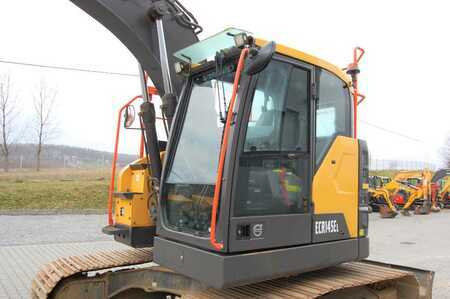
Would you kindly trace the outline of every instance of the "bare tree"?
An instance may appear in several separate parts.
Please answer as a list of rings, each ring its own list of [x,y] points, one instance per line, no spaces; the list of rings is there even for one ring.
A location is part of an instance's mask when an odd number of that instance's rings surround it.
[[[33,120],[34,124],[33,126],[37,145],[36,154],[36,171],[40,171],[41,165],[41,155],[43,150],[43,146],[50,140],[55,136],[57,128],[53,113],[56,97],[57,91],[47,86],[47,84],[42,80],[39,85],[37,91],[34,96],[34,118]]]
[[[445,164],[445,167],[450,168],[450,135],[448,135],[446,139],[442,148],[441,149],[441,153],[443,160]]]
[[[9,75],[5,75],[0,77],[0,142],[1,140],[0,149],[0,154],[3,158],[4,163],[3,167],[5,172],[9,172],[9,158],[11,151],[11,147],[18,141],[19,135],[19,130],[17,122],[18,117],[20,112],[19,109],[19,104],[16,97],[12,94],[11,81]]]

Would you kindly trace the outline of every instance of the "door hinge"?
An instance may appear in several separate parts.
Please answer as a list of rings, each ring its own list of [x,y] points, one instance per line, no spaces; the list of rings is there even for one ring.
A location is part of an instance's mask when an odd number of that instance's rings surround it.
[[[316,85],[317,84],[313,83],[311,85],[311,90],[312,100],[315,101],[318,99],[317,94]]]

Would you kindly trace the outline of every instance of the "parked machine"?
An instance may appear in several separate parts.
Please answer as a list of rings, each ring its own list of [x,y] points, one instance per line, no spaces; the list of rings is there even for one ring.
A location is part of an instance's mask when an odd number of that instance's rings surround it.
[[[384,186],[392,181],[389,177],[373,176],[369,176],[369,187],[368,191],[369,199],[369,205],[373,211],[378,212],[382,218],[393,218],[397,216],[398,212],[396,206],[392,203],[391,199],[391,195],[388,190]]]
[[[431,197],[433,202],[436,202],[443,207],[450,208],[450,169],[440,169],[436,171],[431,179],[430,190],[431,188]]]
[[[447,178],[445,181],[444,180],[439,191],[439,200],[443,205],[446,208],[450,208],[450,179]]]
[[[102,230],[118,241],[139,249],[60,259],[44,267],[34,280],[32,291],[34,297],[75,298],[312,298],[327,294],[331,296],[387,296],[391,298],[426,298],[431,296],[432,272],[360,261],[369,256],[368,223],[368,150],[365,142],[357,139],[357,105],[363,99],[358,90],[358,63],[365,51],[356,47],[352,63],[344,70],[306,53],[255,37],[246,31],[230,28],[200,42],[196,34],[202,30],[193,15],[177,1],[129,0],[71,0],[75,4],[102,23],[130,49],[141,65],[142,99],[139,115],[144,150],[140,158],[120,171],[116,191],[111,193],[107,226]],[[151,93],[161,96],[163,121],[168,134],[167,143],[161,141],[156,129],[155,105],[150,98]],[[149,77],[157,90],[149,93]],[[128,127],[132,121],[129,114],[124,119]],[[126,267],[117,272],[113,267]]]
[[[395,175],[393,179],[416,190],[415,192],[415,196],[409,198],[405,205],[415,206],[415,210],[416,214],[428,214],[430,211],[435,212],[439,212],[440,210],[439,204],[436,199],[436,198],[432,196],[432,190],[433,186],[432,180],[433,176],[433,172],[429,170],[419,170],[415,171],[403,171],[399,172]]]
[[[372,176],[369,179],[369,204],[374,211],[379,211],[382,218],[393,218],[397,215],[399,210],[405,216],[410,216],[409,209],[419,204],[419,200],[423,197],[423,190],[413,184],[411,184],[406,180],[387,179],[386,177]]]

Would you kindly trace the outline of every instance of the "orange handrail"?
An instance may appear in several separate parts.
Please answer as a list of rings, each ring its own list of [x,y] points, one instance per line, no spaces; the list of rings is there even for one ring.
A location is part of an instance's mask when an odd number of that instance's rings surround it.
[[[354,63],[359,63],[362,57],[365,53],[365,50],[363,48],[359,47],[356,47],[355,46],[353,55],[354,59]],[[360,52],[359,57],[358,55],[358,51]]]
[[[113,225],[112,209],[112,205],[114,189],[115,182],[116,164],[117,159],[118,155],[118,149],[120,132],[121,124],[121,120],[123,111],[136,100],[143,97],[140,95],[134,97],[121,107],[119,111],[118,116],[116,131],[112,165],[110,185],[109,187],[108,204],[108,225]]]
[[[116,169],[116,164],[118,155],[119,135],[120,137],[121,120],[123,111],[136,100],[142,98],[142,94],[134,97],[121,107],[118,113],[118,117],[115,138],[112,166],[110,184],[109,188],[108,201],[108,225],[113,225],[112,206],[114,190]],[[139,154],[141,158],[144,157],[144,136],[142,133],[140,143]],[[158,95],[158,90],[154,87],[150,86],[146,88],[149,95]],[[157,117],[158,120],[162,118]]]
[[[113,159],[111,169],[111,180],[109,184],[108,205],[108,225],[113,225],[112,208],[112,202],[114,191],[114,186],[116,178],[116,165],[119,146],[119,139],[120,129],[122,121],[122,112],[135,101],[138,99],[142,99],[142,96],[136,96],[130,100],[124,105],[120,108],[119,113],[117,120],[116,135],[116,141],[114,142],[114,146]]]
[[[234,80],[232,93],[227,115],[225,127],[224,126],[223,140],[220,150],[218,170],[215,187],[213,200],[211,220],[210,242],[213,247],[219,250],[223,249],[223,244],[218,242],[216,239],[216,230],[217,212],[219,204],[219,200],[222,183],[223,170],[228,142],[228,137],[229,131],[233,117],[233,113],[240,78],[244,64],[245,57],[246,57],[249,51],[247,47],[241,51],[241,52],[235,76]]]
[[[357,138],[357,107],[365,98],[365,96],[359,93],[358,86],[358,81],[357,77],[359,72],[359,68],[358,64],[365,53],[364,49],[359,47],[355,47],[353,53],[353,61],[346,69],[348,74],[351,74],[352,79],[353,95],[353,108],[354,130],[354,138]]]

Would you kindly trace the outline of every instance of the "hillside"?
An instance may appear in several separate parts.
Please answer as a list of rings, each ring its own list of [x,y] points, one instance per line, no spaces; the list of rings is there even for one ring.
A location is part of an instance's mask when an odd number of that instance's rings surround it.
[[[102,167],[109,167],[113,156],[111,152],[100,151],[84,148],[61,145],[45,145],[42,153],[41,160],[42,168],[79,168]],[[12,146],[12,150],[10,156],[10,169],[19,168],[34,168],[36,164],[36,144],[17,144]],[[118,165],[124,165],[134,160],[138,156],[125,154],[119,154],[118,161]],[[0,159],[0,168],[3,168],[3,159]]]

